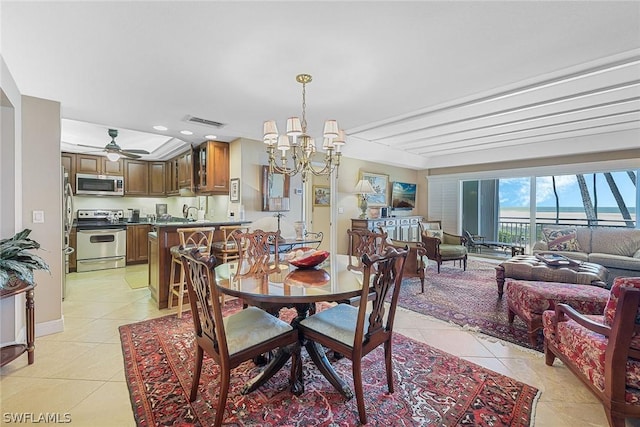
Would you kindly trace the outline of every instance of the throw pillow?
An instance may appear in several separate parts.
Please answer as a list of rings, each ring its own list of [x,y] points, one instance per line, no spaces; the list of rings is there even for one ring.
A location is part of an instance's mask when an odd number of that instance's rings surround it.
[[[548,249],[552,251],[567,251],[578,252],[582,250],[577,239],[577,229],[574,227],[563,227],[559,228],[555,227],[543,227],[542,232],[547,242]]]
[[[430,237],[439,238],[437,239],[443,240],[443,230],[424,230],[424,232],[423,232],[425,236]]]
[[[619,298],[621,293],[620,289],[624,287],[629,288],[640,288],[640,280],[635,277],[617,277],[614,281],[614,283],[611,289],[610,294],[604,313],[604,324],[610,326],[612,325]]]

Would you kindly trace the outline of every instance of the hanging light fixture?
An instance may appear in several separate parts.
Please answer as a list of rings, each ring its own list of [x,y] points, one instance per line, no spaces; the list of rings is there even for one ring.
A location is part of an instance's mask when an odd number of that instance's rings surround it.
[[[312,76],[308,74],[300,74],[296,76],[296,81],[302,84],[302,120],[297,117],[292,117],[287,120],[286,133],[279,136],[275,120],[265,121],[263,125],[263,140],[267,147],[267,151],[269,155],[269,174],[276,172],[292,176],[301,173],[302,182],[306,182],[310,172],[314,175],[329,175],[339,167],[342,147],[345,143],[345,132],[339,129],[337,120],[327,120],[324,125],[322,148],[325,152],[324,165],[317,168],[312,164],[312,160],[317,150],[315,139],[307,134],[306,109],[306,84],[312,81]],[[280,151],[280,162],[276,157],[276,150]],[[291,153],[290,160],[287,156],[287,151]]]

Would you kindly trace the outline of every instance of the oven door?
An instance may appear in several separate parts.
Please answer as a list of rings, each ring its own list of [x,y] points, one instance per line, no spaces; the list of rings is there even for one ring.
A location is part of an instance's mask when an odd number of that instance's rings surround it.
[[[102,228],[98,229],[78,230],[77,235],[77,271],[80,272],[124,267],[126,264],[126,229],[122,228]]]

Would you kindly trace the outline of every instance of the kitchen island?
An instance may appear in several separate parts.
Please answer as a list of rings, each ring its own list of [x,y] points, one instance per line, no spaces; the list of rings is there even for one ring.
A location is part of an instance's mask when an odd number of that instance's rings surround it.
[[[214,220],[210,221],[191,221],[175,222],[175,220],[171,222],[155,222],[152,227],[152,231],[148,233],[148,249],[149,259],[148,266],[149,288],[152,297],[157,305],[158,309],[163,309],[168,307],[169,284],[171,279],[170,274],[172,257],[169,249],[180,244],[179,236],[177,232],[178,228],[205,227],[215,227],[214,241],[222,240],[222,232],[219,231],[219,227],[225,225],[240,225],[249,223],[251,221],[218,221]]]

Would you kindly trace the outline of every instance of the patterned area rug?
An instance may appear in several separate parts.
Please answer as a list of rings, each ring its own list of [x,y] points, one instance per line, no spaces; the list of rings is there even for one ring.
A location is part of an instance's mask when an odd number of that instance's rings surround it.
[[[364,366],[376,367],[363,372],[369,426],[529,426],[538,394],[537,389],[397,334],[394,338],[395,393],[387,393],[383,351],[381,347],[367,356]],[[180,320],[174,315],[119,327],[125,362],[125,372],[130,392],[133,409],[138,426],[171,425],[186,425],[205,426],[213,425],[218,389],[218,367],[211,358],[205,357],[198,397],[195,402],[188,402],[193,361],[193,322],[188,312]],[[359,424],[355,398],[345,401],[317,370],[303,349],[305,393],[298,398],[289,392],[288,383],[290,369],[287,365],[258,390],[246,396],[239,393],[244,383],[261,370],[250,361],[233,370],[226,409],[225,426],[351,426]],[[346,358],[331,362],[348,384],[352,384],[351,363]],[[282,310],[281,318],[293,317],[293,310]],[[228,310],[240,308],[237,302],[227,303]]]
[[[422,295],[419,279],[410,278],[403,281],[399,302],[401,307],[463,326],[500,339],[543,352],[542,333],[539,337],[537,346],[532,347],[528,338],[526,324],[516,316],[513,326],[508,323],[506,298],[498,299],[495,269],[496,264],[485,261],[469,260],[466,271],[451,262],[447,262],[441,265],[441,271],[438,275],[435,263],[431,262],[427,270],[425,280],[425,291]]]

